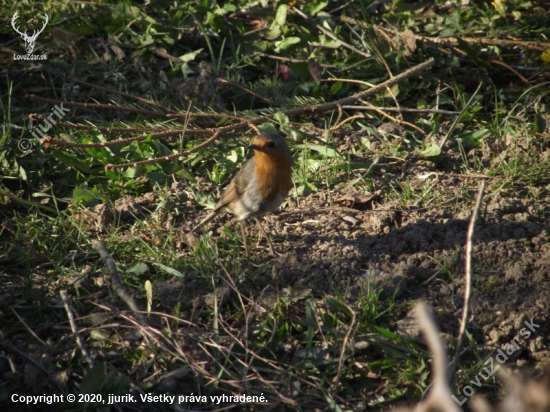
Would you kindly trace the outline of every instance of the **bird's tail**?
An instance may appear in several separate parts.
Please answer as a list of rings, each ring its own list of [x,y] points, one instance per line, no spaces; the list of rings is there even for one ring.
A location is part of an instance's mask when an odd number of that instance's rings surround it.
[[[219,212],[219,209],[216,209],[208,215],[202,220],[201,219],[200,223],[195,226],[192,230],[192,232],[194,232],[205,224],[206,224],[212,220]]]

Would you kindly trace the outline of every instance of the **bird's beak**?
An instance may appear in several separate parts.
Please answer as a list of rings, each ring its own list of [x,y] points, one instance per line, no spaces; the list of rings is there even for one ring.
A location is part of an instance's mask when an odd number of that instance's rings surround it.
[[[255,150],[263,152],[266,151],[261,147],[253,144],[248,146],[247,145],[247,150]]]

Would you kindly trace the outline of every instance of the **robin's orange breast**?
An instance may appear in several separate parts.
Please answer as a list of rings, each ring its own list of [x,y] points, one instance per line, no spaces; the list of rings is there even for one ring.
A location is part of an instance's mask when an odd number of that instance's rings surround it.
[[[269,202],[280,196],[286,197],[292,186],[292,172],[288,157],[285,152],[280,151],[272,154],[268,154],[260,152],[255,153],[255,171],[262,200]]]

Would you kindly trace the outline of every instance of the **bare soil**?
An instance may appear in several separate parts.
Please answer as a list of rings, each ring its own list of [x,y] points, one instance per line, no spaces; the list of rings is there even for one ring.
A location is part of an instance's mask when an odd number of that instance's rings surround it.
[[[539,327],[506,364],[510,367],[528,365],[542,367],[550,361],[549,333],[550,271],[550,228],[548,213],[550,194],[546,188],[548,176],[532,184],[512,182],[503,179],[463,172],[460,168],[462,162],[456,143],[449,143],[448,155],[433,163],[417,159],[404,164],[380,157],[379,163],[388,165],[374,168],[370,177],[381,186],[388,183],[388,175],[420,187],[425,184],[417,176],[437,172],[437,186],[448,200],[431,205],[414,204],[404,208],[397,199],[387,199],[378,192],[366,203],[354,204],[350,201],[331,207],[329,199],[365,199],[353,189],[342,192],[327,187],[301,200],[299,209],[292,200],[282,209],[265,218],[281,255],[276,258],[277,274],[256,272],[251,282],[257,293],[267,287],[277,288],[290,286],[311,288],[315,295],[331,294],[334,289],[349,290],[349,299],[353,300],[366,282],[383,289],[383,297],[394,297],[398,303],[422,299],[435,309],[443,334],[455,336],[459,328],[464,296],[464,252],[468,225],[480,180],[486,180],[486,195],[474,234],[473,261],[473,289],[468,329],[478,345],[486,347],[487,355],[516,338],[525,321],[534,321]],[[482,148],[468,152],[469,161],[476,156],[487,166],[494,162],[507,161],[519,153],[527,157],[532,148],[523,139],[514,140],[514,149],[494,158],[496,143],[488,138]],[[355,137],[343,136],[340,149],[345,149]],[[266,251],[251,260],[260,265],[268,255]],[[217,219],[214,228],[230,219],[228,215]],[[204,212],[199,210],[196,217],[191,214],[186,220],[199,219]],[[550,149],[543,146],[541,158],[550,155]],[[250,222],[248,230],[256,235],[257,229]],[[395,319],[395,329],[399,331],[400,319]]]

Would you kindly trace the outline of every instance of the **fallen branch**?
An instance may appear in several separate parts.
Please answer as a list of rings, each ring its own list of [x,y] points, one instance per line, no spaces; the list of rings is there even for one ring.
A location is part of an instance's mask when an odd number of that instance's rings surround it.
[[[471,283],[472,271],[471,267],[473,243],[473,237],[476,220],[480,209],[484,192],[485,182],[483,179],[479,186],[476,203],[473,210],[468,229],[466,241],[465,272],[465,286],[463,310],[459,333],[457,339],[457,343],[454,360],[450,368],[451,383],[451,387],[454,387],[455,377],[463,344],[467,324],[471,293]]]
[[[137,312],[141,312],[135,300],[123,287],[115,263],[103,243],[92,239],[92,245],[99,253],[111,276],[111,285],[116,294],[122,299],[133,312],[137,313],[141,322],[147,323],[145,317]]]
[[[69,322],[74,336],[79,347],[85,359],[91,368],[94,366],[93,362],[84,344],[78,331],[78,328],[75,320],[74,315],[71,309],[69,299],[66,290],[61,290],[60,293],[65,309],[67,313]]]

